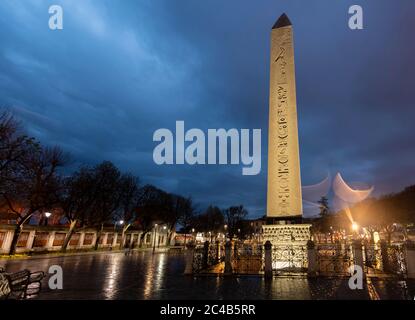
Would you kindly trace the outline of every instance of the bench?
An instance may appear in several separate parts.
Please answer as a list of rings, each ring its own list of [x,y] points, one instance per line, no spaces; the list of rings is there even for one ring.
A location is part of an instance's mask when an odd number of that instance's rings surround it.
[[[41,290],[41,281],[45,276],[44,272],[37,272],[31,273],[28,269],[13,273],[7,273],[3,272],[1,275],[7,280],[9,289],[7,294],[1,298],[10,299],[26,299],[31,298],[37,295]]]

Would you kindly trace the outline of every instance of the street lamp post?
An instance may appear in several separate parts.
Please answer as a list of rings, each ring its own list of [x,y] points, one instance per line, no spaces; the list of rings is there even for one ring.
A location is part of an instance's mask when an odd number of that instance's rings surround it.
[[[121,227],[124,223],[124,220],[119,220],[121,221],[116,221],[114,224],[114,232],[116,230],[117,226],[118,223]]]
[[[155,252],[156,236],[156,229],[158,225],[159,224],[155,224],[153,231],[153,255]]]
[[[124,220],[120,220],[119,223],[119,224],[121,228],[121,233],[122,237],[121,240],[121,244],[120,249],[124,248],[125,247],[124,238],[123,228]],[[118,232],[117,233],[118,235]]]
[[[48,220],[52,214],[49,212],[45,212],[44,214],[46,218],[45,219],[45,226],[49,225],[48,224]]]
[[[195,229],[193,228],[191,229],[192,233],[192,240],[195,245],[196,243]]]
[[[158,238],[157,246],[159,249],[160,243],[159,239]],[[167,228],[164,224],[163,229],[164,230],[168,229]]]

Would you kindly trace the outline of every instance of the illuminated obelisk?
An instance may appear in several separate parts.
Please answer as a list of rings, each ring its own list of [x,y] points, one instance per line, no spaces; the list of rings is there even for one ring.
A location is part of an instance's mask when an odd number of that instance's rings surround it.
[[[267,204],[267,217],[281,219],[286,218],[290,219],[302,216],[302,202],[300,168],[296,97],[295,73],[293,39],[293,32],[291,22],[284,13],[277,21],[272,29],[271,36],[270,88],[269,113],[268,171]]]
[[[293,35],[293,29],[290,21],[284,13],[273,26],[271,34],[270,92],[269,107],[269,130],[268,163],[267,210],[267,224],[263,226],[263,239],[265,243],[269,242],[272,246],[272,269],[303,269],[307,264],[306,245],[311,236],[309,224],[301,224],[302,212],[302,201],[298,133],[296,96]]]

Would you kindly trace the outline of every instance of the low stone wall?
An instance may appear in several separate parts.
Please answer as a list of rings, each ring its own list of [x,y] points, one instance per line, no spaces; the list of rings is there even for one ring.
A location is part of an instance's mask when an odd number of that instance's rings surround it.
[[[38,226],[26,225],[20,233],[16,249],[16,253],[44,252],[60,251],[69,228],[68,227],[44,226]],[[97,238],[97,230],[93,229],[83,229],[73,234],[68,246],[66,250],[84,250],[94,248]],[[122,236],[121,231],[113,228],[103,229],[98,246],[99,249],[117,249],[121,246]],[[15,230],[15,225],[0,225],[0,254],[8,254]],[[148,232],[143,240],[142,247],[151,247],[155,244],[156,247],[163,247],[167,245],[167,234],[160,232]],[[125,240],[122,246],[134,244],[135,249],[140,246],[142,231],[136,230],[130,230],[126,232]]]

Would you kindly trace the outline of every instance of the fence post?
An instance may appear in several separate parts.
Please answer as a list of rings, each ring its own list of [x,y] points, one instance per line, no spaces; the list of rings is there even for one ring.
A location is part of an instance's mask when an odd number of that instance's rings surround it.
[[[219,263],[220,261],[220,244],[219,240],[216,240],[216,254],[215,259],[216,263]]]
[[[225,266],[224,273],[227,274],[232,274],[233,270],[232,269],[232,245],[231,241],[227,241],[225,244]]]
[[[55,236],[56,231],[52,231],[48,233],[50,234],[49,235],[48,240],[46,245],[46,249],[49,250],[53,248],[53,244]]]
[[[391,268],[390,267],[389,263],[388,250],[388,245],[386,241],[381,239],[380,246],[382,261],[383,271],[385,272],[389,272]]]
[[[32,230],[29,232],[29,236],[26,244],[26,251],[30,252],[32,250],[34,242],[36,235],[36,230]]]
[[[102,234],[102,238],[100,239],[103,239],[99,241],[101,241],[101,244],[98,244],[102,247],[106,247],[108,235],[108,233],[106,232]]]
[[[310,239],[307,243],[308,264],[308,270],[307,272],[308,276],[316,276],[318,272],[317,255],[317,251],[315,245],[315,243],[311,240]]]
[[[347,253],[346,252],[347,245],[345,241],[341,241],[341,253],[343,254]]]
[[[7,230],[6,233],[5,238],[3,243],[3,253],[2,251],[0,247],[0,253],[2,253],[6,254],[7,253],[10,251],[10,248],[14,234],[15,230]]]
[[[187,245],[187,249],[185,253],[186,255],[186,265],[185,269],[184,274],[192,274],[193,272],[193,263],[194,249],[194,245],[191,243]]]
[[[407,240],[405,243],[405,257],[406,263],[407,275],[408,279],[415,279],[415,243],[412,241]]]
[[[80,234],[79,241],[77,247],[77,248],[81,248],[83,247],[83,243],[85,238],[85,232],[81,232]]]
[[[270,241],[268,239],[264,245],[265,252],[264,263],[264,274],[266,279],[272,279],[272,245]]]
[[[341,255],[342,253],[342,249],[341,244],[337,239],[335,242],[335,253],[337,257]]]
[[[203,249],[202,267],[202,269],[206,269],[208,266],[209,249],[209,241],[205,241]]]
[[[236,240],[235,240],[233,244],[234,257],[236,258],[238,255],[238,244]]]
[[[355,266],[358,266],[363,269],[364,268],[363,259],[362,242],[359,240],[354,240],[352,244],[353,252],[353,262]],[[363,277],[365,274],[366,273],[363,273]]]
[[[371,245],[369,241],[364,239],[363,244],[364,260],[365,266],[370,266],[369,256],[369,252],[368,250]]]

